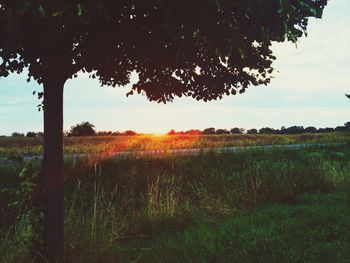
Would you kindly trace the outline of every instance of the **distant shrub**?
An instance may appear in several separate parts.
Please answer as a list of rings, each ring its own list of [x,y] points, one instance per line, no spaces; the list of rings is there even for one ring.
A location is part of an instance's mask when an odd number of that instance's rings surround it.
[[[333,132],[336,130],[333,128],[328,127],[326,128],[320,128],[319,127],[318,132],[322,133]]]
[[[208,128],[207,128],[203,130],[202,134],[215,134],[216,133],[216,129],[212,127]]]
[[[77,124],[77,125],[71,127],[70,131],[68,132],[68,136],[92,136],[96,135],[95,126],[92,124],[88,122],[82,122],[81,124]]]
[[[310,126],[306,128],[305,128],[304,132],[305,130],[305,133],[316,133],[317,131],[318,130],[314,127]]]
[[[247,133],[250,134],[257,134],[258,132],[258,130],[253,128],[254,129],[251,129],[247,130]]]
[[[216,134],[229,134],[230,132],[228,130],[224,129],[217,129],[216,132]]]
[[[31,137],[29,138],[37,137],[37,134],[34,132],[32,132],[30,131],[26,133],[26,137]]]
[[[274,134],[275,132],[276,131],[272,128],[266,127],[259,129],[259,133],[262,134]]]
[[[24,137],[24,134],[22,133],[17,132],[13,132],[11,136],[14,137]]]
[[[126,131],[121,134],[124,135],[129,136],[133,136],[137,135],[137,132],[136,132],[132,130],[126,130]]]
[[[243,128],[239,128],[235,127],[236,128],[232,128],[230,131],[231,134],[241,134],[245,131],[244,130]]]
[[[284,128],[284,127],[278,132],[281,134],[300,134],[305,132],[303,131],[305,131],[303,126],[290,126],[292,127]]]

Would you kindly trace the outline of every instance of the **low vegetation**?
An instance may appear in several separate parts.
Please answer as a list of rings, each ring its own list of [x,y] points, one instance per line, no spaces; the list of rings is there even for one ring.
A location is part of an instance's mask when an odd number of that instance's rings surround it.
[[[350,149],[345,146],[323,148],[313,148],[298,150],[277,149],[270,151],[250,151],[237,153],[203,154],[197,156],[130,159],[123,160],[115,159],[96,160],[92,159],[66,159],[66,198],[65,202],[66,262],[302,262],[348,262],[350,242],[349,230],[350,218],[349,197],[346,192],[350,190]],[[39,245],[42,241],[39,235],[42,217],[39,204],[40,194],[37,189],[41,164],[33,162],[1,165],[0,207],[2,215],[0,233],[0,253],[4,262],[21,262],[40,258]]]
[[[321,143],[350,142],[350,132],[333,132],[331,133],[311,133],[290,135],[270,134],[234,134],[212,135],[190,135],[184,134],[156,136],[152,135],[124,136],[102,136],[80,137],[64,137],[64,150],[65,154],[87,153],[91,154],[108,155],[112,153],[124,151],[161,150],[192,148],[209,148],[239,146],[270,145],[279,145],[303,143]],[[39,137],[35,138],[17,137],[0,137],[0,157],[6,157],[11,159],[20,160],[26,155],[41,155],[43,150],[43,139]]]

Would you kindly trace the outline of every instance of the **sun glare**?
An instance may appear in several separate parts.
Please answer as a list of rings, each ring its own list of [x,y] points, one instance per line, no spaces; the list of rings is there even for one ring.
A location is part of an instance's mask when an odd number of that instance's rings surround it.
[[[151,135],[155,137],[162,137],[166,135],[165,133],[152,133]]]

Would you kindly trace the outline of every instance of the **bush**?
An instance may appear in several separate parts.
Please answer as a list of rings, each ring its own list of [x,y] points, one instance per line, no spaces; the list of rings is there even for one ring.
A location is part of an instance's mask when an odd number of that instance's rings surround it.
[[[34,132],[29,131],[28,133],[27,131],[26,137],[31,138],[33,138],[37,136],[38,135]]]
[[[24,134],[22,133],[17,132],[13,132],[11,136],[14,137],[24,137]]]
[[[68,136],[94,136],[96,135],[95,126],[92,124],[88,122],[83,122],[80,124],[75,125],[77,126],[72,126],[69,132],[68,131]]]

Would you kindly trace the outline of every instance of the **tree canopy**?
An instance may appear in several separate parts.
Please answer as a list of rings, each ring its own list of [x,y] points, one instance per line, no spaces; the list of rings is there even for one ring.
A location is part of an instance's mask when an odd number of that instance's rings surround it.
[[[131,72],[136,72],[139,79],[128,94],[138,93],[145,94],[149,100],[160,102],[172,101],[174,97],[190,96],[198,100],[213,100],[229,94],[243,93],[250,85],[269,84],[273,70],[272,63],[275,58],[271,50],[271,42],[289,40],[294,42],[306,32],[309,17],[320,17],[328,0],[178,0],[174,1],[152,0],[0,0],[0,77],[6,77],[11,73],[21,73],[24,69],[28,69],[28,82],[32,79],[44,85],[44,177],[43,190],[45,198],[44,213],[44,254],[49,262],[58,262],[63,253],[64,235],[63,227],[64,217],[63,142],[62,138],[63,124],[63,87],[67,79],[74,77],[80,72],[86,72],[93,78],[97,78],[102,85],[116,86],[129,84]],[[216,132],[214,128],[208,132]]]
[[[48,77],[64,81],[81,71],[89,73],[92,78],[97,78],[102,85],[124,85],[130,83],[130,74],[134,71],[138,72],[139,80],[128,94],[139,93],[145,94],[149,100],[164,102],[173,100],[175,96],[191,96],[196,99],[211,100],[230,94],[243,93],[248,86],[269,83],[273,69],[272,62],[275,58],[271,50],[272,41],[296,40],[306,33],[309,17],[320,17],[327,0],[194,0],[163,1],[159,0],[117,1],[111,0],[89,1],[69,0],[51,1],[29,0],[0,0],[0,62],[0,76],[5,77],[12,72],[21,73],[24,68],[28,68],[28,77],[42,84]]]

